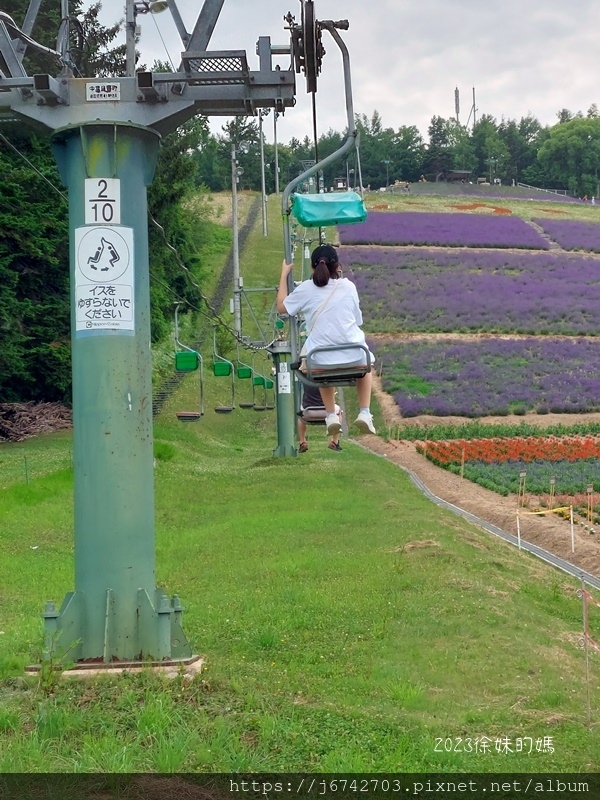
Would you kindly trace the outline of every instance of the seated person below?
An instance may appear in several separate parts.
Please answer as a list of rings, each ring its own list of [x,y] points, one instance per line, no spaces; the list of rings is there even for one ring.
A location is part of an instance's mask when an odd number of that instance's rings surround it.
[[[305,385],[301,405],[301,411],[298,417],[298,429],[299,451],[301,453],[308,451],[307,434],[308,424],[314,422],[325,422],[326,416],[326,410],[321,397],[320,391],[316,388]],[[339,438],[340,432],[336,431],[332,435],[331,439],[328,445],[329,449],[337,451],[341,451],[342,449],[339,443]],[[340,407],[336,404],[336,413],[340,418],[342,413]]]
[[[305,345],[307,354],[317,351],[313,364],[318,368],[341,364],[350,367],[356,365],[356,353],[366,349],[365,335],[361,328],[363,319],[356,287],[350,280],[343,278],[337,252],[331,245],[319,245],[311,255],[312,278],[299,283],[288,295],[288,280],[294,264],[283,261],[277,295],[277,311],[291,316],[304,315],[307,333]],[[355,424],[361,432],[376,434],[370,407],[372,376],[370,371],[356,378],[355,384],[358,397],[359,411]],[[321,397],[327,411],[326,424],[328,432],[331,436],[342,428],[334,407],[334,386],[320,386]],[[370,363],[375,360],[370,353]]]

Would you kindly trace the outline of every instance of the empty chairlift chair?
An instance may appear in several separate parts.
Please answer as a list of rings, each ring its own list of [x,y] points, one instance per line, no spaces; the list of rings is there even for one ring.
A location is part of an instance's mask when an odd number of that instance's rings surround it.
[[[213,373],[215,377],[229,377],[230,381],[229,403],[218,404],[214,408],[215,412],[223,414],[232,412],[235,408],[235,371],[234,364],[230,361],[217,353],[216,344],[216,329],[215,327],[213,338]]]
[[[253,382],[254,374],[253,367],[241,361],[238,355],[236,370],[238,380],[249,380],[251,389],[251,394],[250,398],[245,399],[238,401],[239,407],[243,409],[254,409],[256,396],[254,381]]]
[[[199,410],[179,411],[175,413],[179,421],[185,422],[198,421],[204,414],[204,386],[203,363],[201,354],[197,351],[183,344],[179,339],[178,312],[179,303],[175,305],[175,326],[174,333],[175,343],[177,348],[175,352],[175,370],[181,373],[185,373],[199,370]]]
[[[260,374],[255,373],[253,377],[253,386],[254,390],[262,388],[262,400],[256,399],[253,407],[255,411],[263,411],[267,410],[266,393],[266,377]]]

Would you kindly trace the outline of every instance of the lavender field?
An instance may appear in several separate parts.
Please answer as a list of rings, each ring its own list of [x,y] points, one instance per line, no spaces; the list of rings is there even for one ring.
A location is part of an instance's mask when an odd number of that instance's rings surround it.
[[[532,220],[542,227],[545,232],[565,250],[585,250],[595,252],[600,252],[600,223],[577,220],[537,219]]]
[[[600,224],[594,222],[596,209],[582,205],[581,219],[561,209],[552,212],[562,218],[541,219],[544,207],[528,208],[523,204],[499,209],[473,207],[473,213],[456,213],[444,207],[440,196],[422,211],[369,212],[368,220],[360,225],[340,226],[340,257],[345,275],[355,282],[360,296],[366,331],[372,334],[414,334],[396,342],[373,339],[370,346],[377,355],[384,389],[394,396],[404,418],[420,415],[477,417],[529,413],[579,413],[600,410],[600,257],[570,250],[600,251]],[[553,238],[564,250],[550,249]],[[467,334],[460,339],[451,337],[454,333]],[[426,334],[443,334],[440,340]]]
[[[458,213],[403,212],[391,213],[371,211],[365,222],[351,225],[339,225],[338,230],[341,244],[419,245],[514,248],[549,250],[549,245],[534,228],[517,216],[499,216]]]
[[[379,344],[376,340],[369,343],[382,368],[383,389],[393,395],[404,417],[422,415],[479,417],[488,415],[523,414],[530,410],[539,413],[576,413],[600,410],[600,340],[576,339],[527,338],[519,340],[491,339],[430,341],[416,340],[408,343]]]
[[[390,332],[491,332],[541,334],[596,335],[600,330],[600,260],[572,254],[540,253],[509,253],[501,251],[451,250],[345,247],[340,250],[340,258],[346,273],[357,286],[368,330],[374,333]]]

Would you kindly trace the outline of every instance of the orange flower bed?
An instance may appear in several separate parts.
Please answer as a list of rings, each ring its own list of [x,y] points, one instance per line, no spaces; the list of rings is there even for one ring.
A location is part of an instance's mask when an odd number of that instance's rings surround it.
[[[500,463],[511,460],[520,460],[526,462],[541,460],[557,461],[561,460],[574,461],[592,458],[600,458],[600,436],[555,437],[502,438],[432,441],[417,445],[417,450],[442,464],[454,463],[459,464],[463,461],[481,461],[487,463]]]
[[[458,210],[462,210],[466,211],[475,210],[480,208],[491,209],[493,213],[497,214],[501,214],[510,215],[512,212],[510,208],[504,207],[494,207],[484,203],[477,203],[473,202],[475,203],[460,205],[452,205],[452,207]]]

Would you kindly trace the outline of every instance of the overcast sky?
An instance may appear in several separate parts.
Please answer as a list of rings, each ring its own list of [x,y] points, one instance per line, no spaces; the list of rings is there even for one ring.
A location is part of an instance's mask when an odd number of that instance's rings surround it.
[[[314,0],[317,19],[349,19],[350,29],[342,34],[350,52],[355,112],[370,116],[377,109],[385,127],[396,129],[403,125],[416,125],[426,139],[428,126],[433,114],[447,118],[455,115],[455,87],[460,91],[460,121],[465,125],[472,109],[474,87],[477,115],[490,114],[499,120],[533,114],[543,124],[556,124],[558,110],[564,108],[585,113],[592,103],[600,104],[600,2],[594,0],[352,0]],[[287,44],[289,37],[282,18],[289,10],[300,20],[299,0],[226,0],[208,49],[246,49],[251,70],[259,68],[254,46],[259,36],[270,36],[273,44]],[[325,56],[317,93],[318,133],[344,130],[346,118],[341,59],[336,43],[324,32]],[[182,46],[168,10],[158,15],[137,15],[141,28],[140,50],[143,62],[150,66],[155,58],[179,63]],[[291,137],[312,136],[311,96],[306,94],[304,76],[297,76],[297,105],[277,121],[278,141],[287,143]],[[192,31],[203,0],[176,0],[187,30]],[[124,16],[124,0],[103,0],[103,23],[109,24]],[[225,118],[211,119],[211,128],[219,133]],[[272,125],[272,116],[264,123],[267,136]],[[289,57],[280,57],[281,68],[288,67]]]

